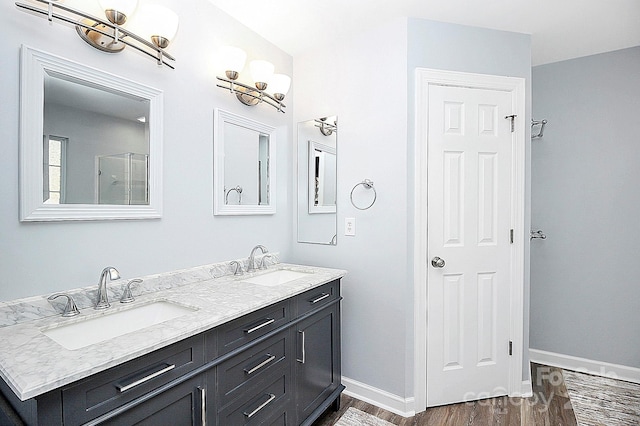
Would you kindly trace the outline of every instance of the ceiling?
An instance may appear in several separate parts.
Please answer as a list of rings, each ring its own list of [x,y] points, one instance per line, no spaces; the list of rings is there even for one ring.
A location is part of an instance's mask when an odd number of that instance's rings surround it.
[[[293,56],[307,49],[352,36],[394,18],[401,17],[411,17],[523,33],[532,34],[532,64],[538,65],[640,45],[640,0],[286,0],[208,0],[215,5],[247,26],[286,52]]]

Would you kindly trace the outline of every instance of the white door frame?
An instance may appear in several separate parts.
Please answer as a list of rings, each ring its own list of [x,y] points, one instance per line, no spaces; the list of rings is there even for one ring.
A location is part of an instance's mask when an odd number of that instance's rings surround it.
[[[525,232],[524,228],[525,184],[525,152],[526,130],[525,103],[525,78],[497,76],[418,68],[416,72],[415,161],[414,222],[415,226],[414,253],[414,383],[415,412],[425,411],[427,404],[427,281],[428,272],[427,205],[428,195],[427,174],[428,112],[429,86],[438,85],[508,91],[512,93],[513,111],[517,116],[514,122],[514,140],[512,178],[512,228],[514,232],[514,242],[511,247],[511,285],[510,308],[511,312],[510,339],[514,344],[509,369],[509,396],[522,395],[523,336],[524,317],[524,258]]]

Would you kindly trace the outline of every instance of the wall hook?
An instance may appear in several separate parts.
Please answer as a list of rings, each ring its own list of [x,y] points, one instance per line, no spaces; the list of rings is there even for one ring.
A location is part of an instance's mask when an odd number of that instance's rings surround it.
[[[530,240],[537,239],[541,239],[543,240],[547,238],[545,234],[540,230],[536,230],[538,231],[531,231],[530,234]]]
[[[540,120],[533,120],[532,118],[531,128],[532,126],[532,132],[531,139],[535,139],[544,137],[543,136],[544,128],[548,121],[546,119]],[[539,125],[540,127],[538,133],[534,135],[533,132],[533,128]]]

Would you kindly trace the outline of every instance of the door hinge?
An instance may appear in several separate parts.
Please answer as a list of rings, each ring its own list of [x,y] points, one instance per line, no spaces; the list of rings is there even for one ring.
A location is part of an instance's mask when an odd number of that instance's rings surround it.
[[[510,243],[513,244],[514,242],[514,229],[510,229]]]
[[[515,130],[515,123],[514,125],[515,118],[518,116],[515,114],[511,114],[513,115],[509,115],[505,116],[505,119],[509,119],[510,120],[511,132],[513,133]]]
[[[509,341],[508,350],[510,357],[513,353],[513,345],[512,341]]]

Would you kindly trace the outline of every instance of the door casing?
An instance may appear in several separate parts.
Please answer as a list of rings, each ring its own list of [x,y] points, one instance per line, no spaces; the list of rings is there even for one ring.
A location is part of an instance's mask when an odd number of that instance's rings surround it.
[[[525,152],[526,130],[525,103],[525,78],[519,78],[418,68],[415,73],[416,89],[415,143],[414,242],[414,384],[415,412],[425,411],[427,404],[427,306],[428,247],[427,204],[428,200],[427,179],[427,166],[428,130],[426,117],[429,113],[429,86],[438,85],[506,91],[512,94],[512,113],[517,116],[514,122],[514,136],[515,140],[512,162],[512,228],[514,232],[514,241],[511,248],[511,283],[510,308],[511,312],[510,339],[514,344],[509,369],[509,396],[522,396],[522,370],[524,350],[523,334],[524,320],[524,305],[525,185]]]

